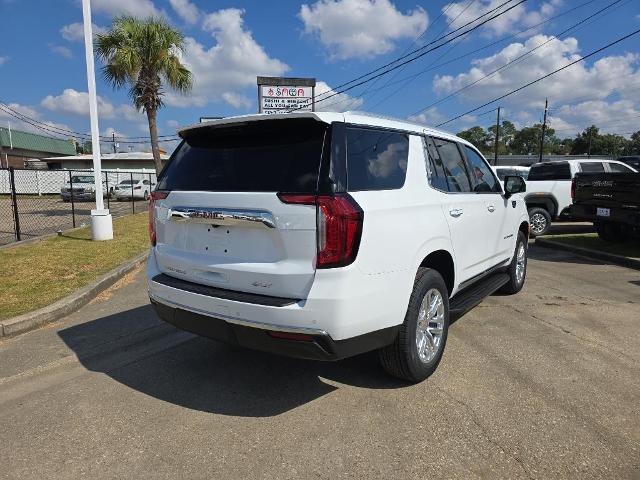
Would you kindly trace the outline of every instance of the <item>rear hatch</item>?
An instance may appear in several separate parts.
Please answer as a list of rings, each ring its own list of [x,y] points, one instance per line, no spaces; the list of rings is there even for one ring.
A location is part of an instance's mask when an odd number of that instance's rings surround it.
[[[237,291],[296,299],[306,298],[314,278],[316,263],[316,205],[283,203],[277,193],[316,194],[322,154],[329,148],[329,125],[311,118],[291,118],[235,123],[200,127],[182,132],[184,141],[176,150],[158,182],[157,191],[168,193],[166,198],[155,200],[156,257],[159,269],[166,274],[192,282]]]

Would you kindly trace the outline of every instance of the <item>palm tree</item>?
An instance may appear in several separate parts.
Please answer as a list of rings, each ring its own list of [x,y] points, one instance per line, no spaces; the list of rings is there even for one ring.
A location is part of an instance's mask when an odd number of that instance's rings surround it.
[[[157,120],[157,110],[163,106],[163,83],[179,93],[188,93],[192,87],[192,73],[181,63],[179,54],[184,51],[184,35],[163,20],[158,18],[150,18],[143,20],[128,16],[115,18],[110,31],[104,34],[97,34],[95,42],[95,51],[104,64],[102,71],[104,79],[116,89],[122,87],[126,84],[130,85],[129,94],[136,108],[145,112],[148,120],[153,155],[157,175],[162,167],[158,143]]]

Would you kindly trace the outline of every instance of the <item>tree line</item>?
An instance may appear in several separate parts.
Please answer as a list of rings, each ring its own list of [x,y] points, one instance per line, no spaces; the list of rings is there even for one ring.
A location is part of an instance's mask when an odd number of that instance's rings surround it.
[[[602,134],[597,126],[592,125],[574,137],[559,138],[553,128],[546,126],[543,148],[543,155],[589,155],[593,156],[602,155],[617,157],[623,155],[640,154],[640,130],[633,133],[629,139],[619,134]],[[498,154],[503,155],[508,154],[539,155],[542,130],[542,123],[517,129],[512,122],[506,120],[501,123],[499,131]],[[461,132],[457,135],[472,143],[486,156],[493,156],[495,151],[495,141],[496,125],[486,128],[475,126]]]

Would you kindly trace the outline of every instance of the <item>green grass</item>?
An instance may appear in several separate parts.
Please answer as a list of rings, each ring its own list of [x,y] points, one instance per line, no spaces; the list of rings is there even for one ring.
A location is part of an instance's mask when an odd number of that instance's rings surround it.
[[[91,232],[89,227],[68,232],[62,236],[50,238],[33,244],[13,247],[0,250],[0,320],[10,318],[48,305],[60,299],[95,280],[125,261],[145,251],[149,246],[147,227],[147,212],[113,219],[114,239],[109,241],[95,242],[91,241]]]
[[[596,233],[588,233],[584,234],[577,234],[555,235],[546,237],[548,240],[578,247],[590,249],[612,254],[633,258],[640,259],[640,243],[636,240],[623,243],[611,243],[601,240]]]

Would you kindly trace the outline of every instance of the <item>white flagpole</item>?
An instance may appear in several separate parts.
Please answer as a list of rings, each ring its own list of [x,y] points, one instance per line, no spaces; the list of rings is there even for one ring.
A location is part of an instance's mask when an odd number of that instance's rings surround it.
[[[82,0],[86,62],[91,126],[92,150],[94,173],[96,209],[91,211],[92,237],[93,240],[109,240],[113,238],[112,218],[108,209],[104,208],[102,179],[100,145],[95,76],[94,65],[93,42],[92,26],[90,0]]]

